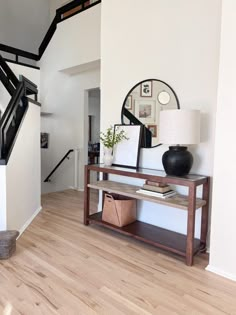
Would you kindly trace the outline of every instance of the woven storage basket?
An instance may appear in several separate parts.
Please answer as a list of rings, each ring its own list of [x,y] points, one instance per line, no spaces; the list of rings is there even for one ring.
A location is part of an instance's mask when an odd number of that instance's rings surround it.
[[[136,221],[136,200],[134,199],[116,194],[108,194],[106,193],[104,197],[104,203],[102,216],[102,220],[117,226],[121,227],[129,224],[135,221]]]
[[[19,233],[18,231],[0,231],[0,259],[6,259],[10,258],[15,251],[16,249],[16,238],[18,237]]]

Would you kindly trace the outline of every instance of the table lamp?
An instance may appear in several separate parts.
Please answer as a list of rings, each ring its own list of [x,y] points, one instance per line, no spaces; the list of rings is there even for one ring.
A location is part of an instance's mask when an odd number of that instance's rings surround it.
[[[178,109],[176,110],[166,110],[160,112],[160,116],[159,139],[162,144],[171,144],[168,151],[163,154],[162,161],[165,171],[167,175],[178,176],[183,176],[188,174],[192,166],[193,162],[193,157],[191,153],[187,151],[187,147],[182,145],[198,144],[200,141],[200,110],[188,110]]]

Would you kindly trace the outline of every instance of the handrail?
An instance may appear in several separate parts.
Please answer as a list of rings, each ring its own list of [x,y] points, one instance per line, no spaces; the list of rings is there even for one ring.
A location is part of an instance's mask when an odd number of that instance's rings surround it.
[[[37,85],[27,78],[25,76],[21,75],[19,77],[20,81],[24,81],[27,85],[28,86],[33,90],[36,91],[37,89]]]
[[[8,78],[5,73],[0,66],[0,80],[3,84],[7,90],[10,95],[12,96],[14,94],[15,88],[12,83]]]
[[[15,103],[23,96],[24,89],[23,86],[24,85],[23,82],[20,82],[16,90],[7,107],[0,121],[0,129],[4,127],[5,124],[12,112],[14,108]]]
[[[19,56],[29,59],[37,61],[39,60],[39,56],[36,54],[23,50],[9,46],[4,44],[0,44],[0,51],[2,51],[16,55],[16,59],[18,59]]]
[[[1,55],[0,56],[0,78],[2,82],[8,91],[10,95],[13,95],[16,88],[19,82],[19,81],[12,70],[11,69],[5,61]]]
[[[60,161],[54,168],[46,178],[44,181],[45,182],[49,182],[50,180],[50,178],[57,169],[69,155],[72,151],[73,153],[74,151],[75,150],[72,149],[68,150],[68,151]]]
[[[101,3],[101,0],[98,0],[93,3],[90,3],[90,0],[74,0],[57,9],[56,12],[57,15],[59,15],[60,20],[59,22],[63,21],[68,18],[72,17],[72,16],[85,10],[92,7],[93,6],[99,4],[97,3]],[[63,15],[74,9],[75,9],[80,6],[82,7],[77,10],[66,17],[63,16]]]
[[[39,53],[38,59],[40,60],[50,41],[56,30],[58,21],[58,17],[59,17],[57,13],[56,14],[46,34],[42,41],[41,45],[39,46],[38,55]]]
[[[98,0],[94,3],[90,4],[88,0],[74,0],[69,3],[56,10],[56,14],[47,32],[42,41],[41,45],[40,45],[38,50],[38,54],[36,54],[19,49],[7,45],[1,44],[0,45],[0,51],[2,51],[15,55],[15,62],[18,63],[18,57],[22,57],[36,61],[40,60],[50,41],[57,28],[57,24],[75,15],[96,5],[100,3],[101,3],[102,0]],[[77,11],[66,17],[63,17],[64,14],[73,9],[80,6],[81,4],[81,9]]]
[[[25,96],[34,94],[35,95],[35,99],[37,102],[37,98],[38,92],[37,85],[27,78],[22,75],[20,75],[20,81],[24,82],[24,91]]]
[[[6,61],[6,62],[15,64],[20,65],[26,67],[32,68],[33,69],[40,70],[40,67],[33,65],[18,61],[13,60],[6,58],[3,59]]]
[[[90,1],[86,0],[75,0],[73,1],[72,1],[64,5],[56,10],[56,14],[59,14],[59,16],[81,5],[85,6],[84,5],[85,3]]]
[[[0,159],[8,160],[9,156],[13,142],[22,118],[27,107],[28,103],[26,99],[23,99],[24,93],[24,83],[20,82],[5,111],[0,121],[0,142],[1,146],[0,155]],[[10,130],[11,126],[13,128]]]
[[[0,56],[0,80],[4,85],[8,91],[12,96],[9,103],[0,120],[0,162],[5,164],[8,160],[20,125],[23,117],[28,107],[28,100],[25,95],[35,94],[37,99],[37,92],[38,94],[37,86],[32,82],[23,76],[22,75],[19,81],[13,72],[1,55]]]

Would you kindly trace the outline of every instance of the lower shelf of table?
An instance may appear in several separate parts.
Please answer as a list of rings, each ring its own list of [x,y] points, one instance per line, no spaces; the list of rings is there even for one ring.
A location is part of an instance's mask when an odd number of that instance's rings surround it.
[[[135,222],[123,227],[118,227],[109,223],[102,221],[102,211],[94,214],[90,215],[88,219],[90,223],[101,225],[118,232],[127,235],[155,246],[172,252],[178,254],[182,256],[186,256],[186,235],[185,235],[168,230],[149,224],[138,221]],[[194,255],[200,250],[200,239],[194,239]]]

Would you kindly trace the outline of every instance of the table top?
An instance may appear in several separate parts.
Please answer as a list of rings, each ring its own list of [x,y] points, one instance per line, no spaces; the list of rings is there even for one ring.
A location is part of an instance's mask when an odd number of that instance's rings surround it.
[[[198,183],[201,182],[205,182],[208,178],[208,176],[193,174],[187,174],[189,175],[179,177],[175,176],[170,176],[165,173],[165,171],[152,169],[142,168],[135,169],[131,168],[114,166],[106,166],[103,164],[92,164],[87,167],[91,170],[96,169],[96,170],[101,172],[114,174],[121,175],[125,176],[125,175],[133,177],[142,178],[158,177],[159,181],[161,179],[165,180],[166,179],[174,183],[175,182],[194,182]]]

